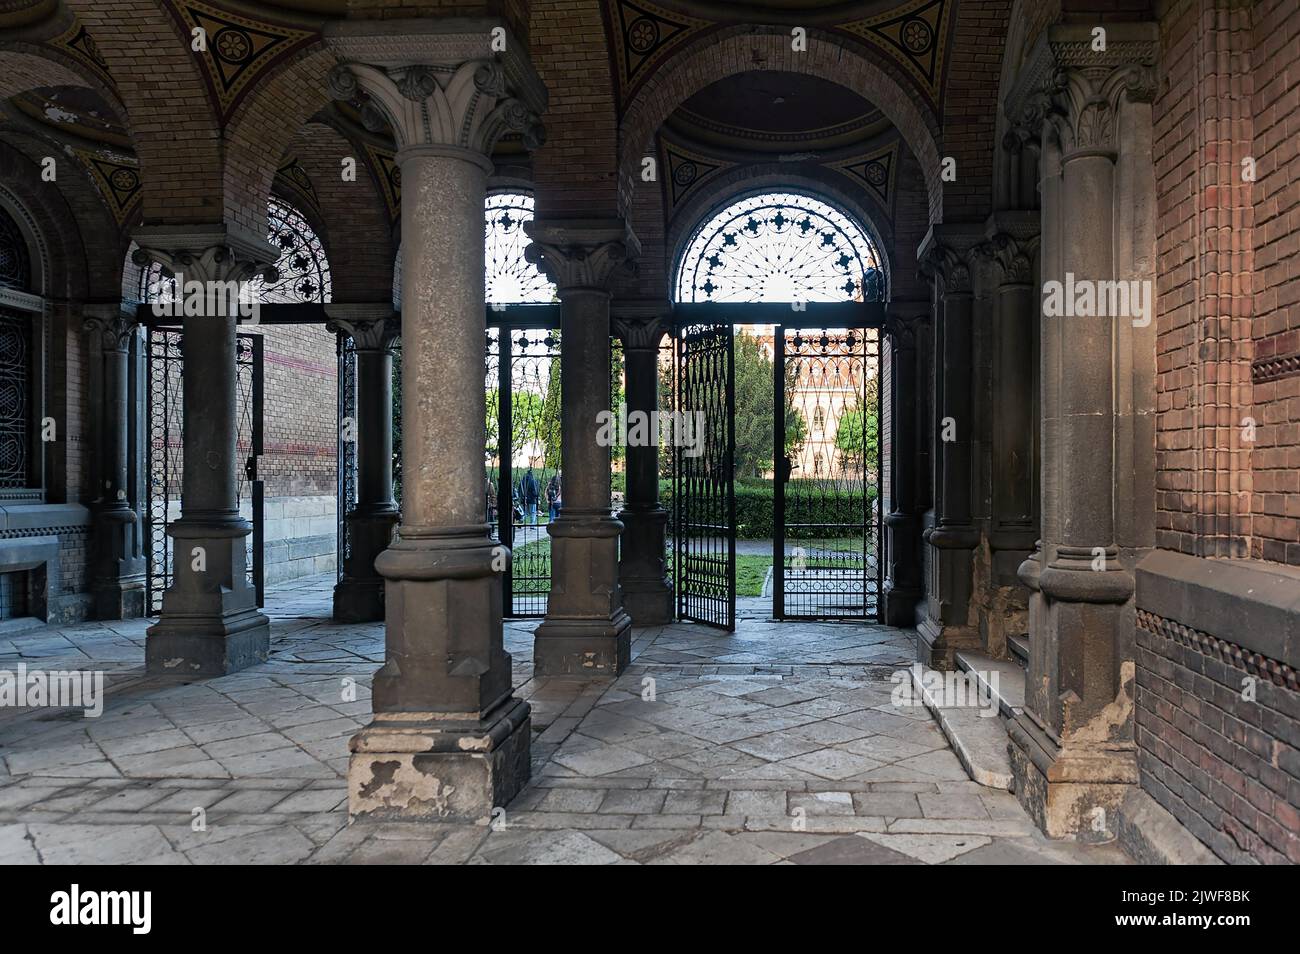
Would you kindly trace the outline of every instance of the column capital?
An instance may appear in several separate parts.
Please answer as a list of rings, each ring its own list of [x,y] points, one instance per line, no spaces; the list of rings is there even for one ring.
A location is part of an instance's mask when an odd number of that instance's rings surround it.
[[[156,260],[173,274],[182,273],[190,279],[200,281],[247,281],[259,275],[273,282],[279,277],[274,264],[279,259],[279,250],[265,239],[225,225],[147,227],[139,229],[132,235],[138,246],[133,255],[134,263],[143,267]]]
[[[914,317],[908,318],[898,314],[887,314],[882,330],[888,336],[892,350],[899,351],[914,350],[916,343],[916,328],[919,323],[918,319]]]
[[[981,258],[991,261],[1000,268],[1002,275],[1002,285],[1027,285],[1032,282],[1034,271],[1034,260],[1037,253],[1039,238],[1037,234],[1027,235],[998,231],[992,234],[988,240],[976,247],[975,254]]]
[[[611,280],[620,272],[627,274],[635,271],[635,259],[640,251],[640,244],[624,219],[602,219],[534,220],[523,227],[533,242],[525,250],[525,256],[555,283],[560,292],[589,291],[607,292]]]
[[[971,266],[972,250],[983,239],[979,233],[968,227],[950,228],[935,224],[927,233],[917,251],[918,263],[922,275],[931,280],[938,279],[942,281],[944,294],[968,294],[972,292]]]
[[[618,299],[611,303],[611,327],[621,340],[625,350],[657,350],[664,334],[671,329],[671,304],[661,299]]]
[[[1014,130],[1021,130],[1026,137],[1037,137],[1042,130],[1059,139],[1063,152],[1090,151],[1115,152],[1115,117],[1121,98],[1136,102],[1151,102],[1156,94],[1155,67],[1159,54],[1159,34],[1157,24],[1115,22],[1096,27],[1083,24],[1056,24],[1040,35],[1003,107]],[[1104,39],[1094,34],[1094,29],[1104,29]]]
[[[129,304],[120,300],[105,302],[87,302],[83,307],[83,330],[92,336],[98,335],[102,349],[107,352],[125,352],[138,326],[134,304]]]
[[[507,131],[520,132],[528,149],[538,148],[546,139],[539,115],[546,109],[547,91],[526,56],[526,49],[501,19],[457,19],[437,20],[337,21],[325,27],[326,42],[342,61],[328,75],[328,91],[333,99],[358,102],[365,126],[373,132],[391,126],[399,147],[399,163],[404,151],[424,146],[466,150],[486,160],[497,139]]]
[[[400,316],[395,313],[391,303],[361,304],[330,303],[324,306],[328,320],[325,326],[329,332],[347,334],[353,341],[358,352],[390,350],[401,334]]]

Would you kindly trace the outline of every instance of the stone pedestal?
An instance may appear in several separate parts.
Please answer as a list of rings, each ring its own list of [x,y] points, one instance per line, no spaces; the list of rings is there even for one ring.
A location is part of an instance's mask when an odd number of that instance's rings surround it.
[[[624,671],[630,660],[631,620],[623,606],[617,551],[623,524],[610,513],[610,447],[598,443],[602,415],[610,410],[610,294],[607,286],[616,269],[625,265],[637,251],[635,240],[621,220],[536,220],[525,227],[533,241],[527,254],[557,284],[562,306],[561,397],[564,502],[558,519],[548,525],[552,556],[552,583],[545,620],[536,631],[534,654],[536,675],[575,675],[613,677]]]
[[[399,34],[387,24],[339,21],[326,27],[327,42],[344,63],[329,74],[331,95],[358,103],[369,126],[389,124],[396,134],[402,182],[403,262],[402,353],[403,487],[402,520],[394,542],[375,561],[385,581],[385,663],[373,680],[374,719],[352,739],[348,783],[352,819],[485,821],[518,792],[529,776],[529,706],[513,696],[510,656],[503,649],[502,577],[509,555],[490,535],[483,507],[485,424],[483,369],[484,288],[483,211],[491,145],[506,128],[519,129],[532,146],[541,138],[535,112],[545,104],[545,91],[518,51],[525,49],[501,21],[405,21]],[[492,33],[498,27],[507,33],[506,52],[493,59]]]
[[[659,444],[655,443],[625,448],[626,496],[619,518],[624,525],[620,549],[619,578],[625,610],[635,626],[663,625],[674,619],[674,593],[665,562],[665,538],[668,515],[659,498]],[[648,314],[629,303],[616,303],[615,329],[623,345],[627,413],[641,412],[650,417],[658,408],[660,342],[666,330],[666,306],[649,306]]]
[[[132,504],[130,488],[129,449],[129,423],[132,405],[128,394],[130,347],[137,335],[134,306],[124,312],[120,301],[86,305],[85,329],[99,346],[101,358],[98,407],[98,494],[94,504],[94,539],[93,588],[96,618],[111,620],[138,618],[145,614],[145,565],[138,516]]]
[[[257,609],[255,591],[247,577],[246,539],[252,526],[240,516],[237,495],[238,475],[236,345],[237,306],[224,291],[265,271],[273,272],[276,250],[267,242],[220,227],[203,226],[184,230],[164,227],[137,230],[137,263],[157,260],[187,284],[197,282],[208,298],[202,314],[188,314],[183,318],[184,402],[184,443],[181,517],[167,528],[173,543],[173,579],[164,595],[159,622],[147,630],[146,668],[151,675],[206,677],[232,672],[266,659],[269,642],[269,620]]]
[[[393,316],[391,305],[330,304],[325,309],[332,318],[328,330],[347,333],[354,341],[356,360],[356,503],[346,517],[348,552],[337,555],[343,566],[343,575],[335,587],[333,597],[333,619],[342,622],[369,622],[384,619],[385,581],[375,567],[376,559],[389,545],[400,514],[393,498],[392,459],[393,455],[392,402],[393,343],[400,335],[400,321]]]

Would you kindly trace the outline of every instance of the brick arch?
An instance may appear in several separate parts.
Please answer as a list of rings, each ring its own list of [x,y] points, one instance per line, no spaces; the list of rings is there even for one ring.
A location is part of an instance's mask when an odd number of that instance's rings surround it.
[[[138,161],[143,190],[143,218],[146,224],[211,224],[223,221],[221,134],[198,63],[187,40],[160,0],[136,0],[131,4],[101,0],[64,0],[91,35],[112,76],[116,78]]]
[[[0,178],[23,211],[14,219],[26,225],[42,254],[32,262],[41,268],[39,293],[51,297],[77,300],[110,299],[118,292],[123,247],[121,233],[81,165],[69,157],[61,157],[55,189],[41,179],[40,159],[53,150],[43,139],[10,131],[0,143]]]
[[[326,74],[338,61],[320,42],[301,51],[274,70],[262,75],[231,118],[224,132],[225,158],[223,170],[223,210],[226,222],[235,224],[255,235],[263,236],[267,230],[266,209],[273,179],[289,145],[312,116],[328,105]]]
[[[550,92],[548,105],[543,117],[548,141],[532,156],[538,216],[569,215],[613,215],[619,210],[617,183],[618,121],[608,45],[600,0],[583,0],[561,4],[534,2],[530,31],[530,56],[539,76]]]
[[[783,33],[752,33],[752,28],[737,27],[701,38],[664,62],[646,81],[624,113],[619,133],[619,208],[629,208],[640,178],[640,161],[651,150],[655,133],[678,105],[717,80],[758,68],[811,75],[848,87],[868,99],[891,120],[921,164],[927,185],[932,218],[940,222],[943,211],[937,124],[930,109],[905,81],[897,78],[896,67],[877,59],[876,55],[843,38],[810,30],[807,53],[792,52],[789,36]]]
[[[18,42],[5,44],[0,51],[0,99],[6,99],[23,92],[37,88],[67,86],[94,89],[114,110],[120,119],[125,120],[125,110],[115,89],[104,83],[101,77],[74,59],[51,48]]]
[[[862,227],[880,254],[886,274],[886,287],[891,288],[895,270],[893,229],[887,218],[865,193],[845,177],[823,167],[808,163],[789,164],[772,162],[740,165],[720,175],[678,209],[666,233],[663,251],[665,281],[670,297],[674,291],[677,262],[698,226],[714,212],[747,196],[773,191],[792,191],[810,194],[846,213]]]
[[[982,221],[992,210],[992,185],[998,124],[999,74],[993,65],[1000,62],[1007,35],[1012,0],[962,0],[958,8],[948,66],[948,76],[943,99],[943,143],[945,154],[957,160],[956,181],[943,183],[943,211],[945,221]]]
[[[391,299],[396,248],[393,228],[388,219],[386,204],[373,179],[363,168],[364,151],[333,128],[321,123],[309,123],[300,130],[290,145],[285,158],[295,157],[311,179],[319,206],[320,234],[330,260],[334,302],[347,303],[383,302]],[[356,182],[343,182],[341,174],[341,159],[354,156],[358,162]]]

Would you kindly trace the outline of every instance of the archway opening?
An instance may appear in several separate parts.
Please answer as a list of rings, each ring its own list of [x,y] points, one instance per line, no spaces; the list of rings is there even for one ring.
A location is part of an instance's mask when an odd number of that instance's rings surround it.
[[[684,243],[675,266],[674,411],[697,418],[706,433],[699,454],[675,453],[672,458],[673,558],[680,616],[721,625],[734,624],[735,610],[719,607],[719,591],[753,609],[769,607],[776,618],[876,618],[882,560],[879,330],[867,305],[883,300],[887,283],[882,256],[867,230],[847,211],[816,195],[790,190],[752,194],[731,201],[706,215]]]

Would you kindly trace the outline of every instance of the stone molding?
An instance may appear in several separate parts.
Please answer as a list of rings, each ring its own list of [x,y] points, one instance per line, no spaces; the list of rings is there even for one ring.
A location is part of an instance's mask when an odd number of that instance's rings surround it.
[[[1251,366],[1252,383],[1257,384],[1278,380],[1300,374],[1300,351],[1298,353],[1272,357],[1263,359],[1256,359]]]
[[[183,273],[187,280],[210,282],[248,281],[259,275],[272,282],[279,278],[274,263],[279,259],[279,250],[264,239],[256,239],[223,226],[208,227],[200,226],[186,229],[146,228],[137,230],[133,237],[139,246],[133,254],[133,262],[143,268],[156,260],[172,273]]]

